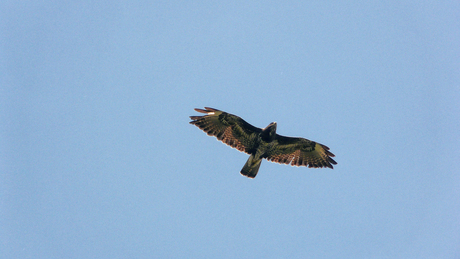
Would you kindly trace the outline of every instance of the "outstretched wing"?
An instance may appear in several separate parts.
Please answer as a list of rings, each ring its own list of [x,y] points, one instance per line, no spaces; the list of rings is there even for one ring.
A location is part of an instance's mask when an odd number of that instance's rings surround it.
[[[270,161],[285,164],[290,164],[293,166],[307,166],[311,168],[320,168],[324,167],[333,168],[333,164],[338,164],[331,157],[336,156],[330,152],[328,147],[324,145],[302,138],[285,137],[277,134],[274,146],[268,150],[266,159]]]
[[[255,144],[258,135],[262,130],[259,128],[255,127],[248,123],[238,116],[227,113],[213,108],[205,107],[205,110],[196,108],[195,111],[208,114],[204,116],[189,116],[193,120],[189,123],[195,125],[211,136],[215,136],[219,140],[226,144],[243,152],[249,153],[255,150]]]

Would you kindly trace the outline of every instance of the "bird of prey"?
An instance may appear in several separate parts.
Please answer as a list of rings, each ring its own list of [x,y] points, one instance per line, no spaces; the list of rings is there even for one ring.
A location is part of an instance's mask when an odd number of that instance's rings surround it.
[[[228,145],[250,155],[240,173],[246,177],[253,178],[257,175],[262,159],[266,159],[273,162],[295,166],[307,166],[311,168],[320,168],[327,167],[332,169],[337,163],[330,157],[334,157],[327,146],[318,143],[304,138],[283,136],[276,134],[277,123],[273,122],[263,129],[255,127],[236,115],[230,114],[213,108],[205,107],[205,110],[196,108],[195,111],[208,114],[204,116],[189,116],[193,120],[189,123],[195,125],[211,136],[215,136],[219,140]]]

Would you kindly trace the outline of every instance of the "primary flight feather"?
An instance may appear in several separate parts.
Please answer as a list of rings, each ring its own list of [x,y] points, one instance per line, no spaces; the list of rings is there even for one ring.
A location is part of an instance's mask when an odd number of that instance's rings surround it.
[[[309,140],[304,138],[290,137],[283,136],[276,134],[276,122],[271,123],[263,129],[255,127],[236,115],[230,114],[213,108],[205,107],[205,110],[196,108],[195,111],[208,114],[204,116],[189,116],[193,120],[189,123],[195,125],[211,136],[215,136],[219,140],[228,145],[250,155],[246,163],[240,173],[246,177],[253,178],[257,175],[262,159],[283,164],[290,164],[293,166],[307,166],[313,168],[318,168],[327,167],[332,169],[337,163],[330,157],[334,157],[327,146]]]

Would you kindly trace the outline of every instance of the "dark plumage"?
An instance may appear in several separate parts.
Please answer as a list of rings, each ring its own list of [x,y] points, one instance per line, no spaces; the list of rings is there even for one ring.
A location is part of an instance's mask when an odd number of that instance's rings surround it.
[[[250,156],[240,173],[248,177],[253,178],[257,175],[262,159],[283,164],[290,164],[293,166],[307,166],[313,168],[320,168],[324,167],[333,168],[333,164],[338,164],[330,157],[334,157],[327,146],[302,138],[287,137],[276,134],[276,122],[270,123],[266,128],[262,129],[253,126],[237,116],[213,108],[205,107],[205,109],[194,109],[198,112],[208,114],[204,116],[189,116],[192,120],[190,123],[197,126],[211,136],[215,136],[219,140],[228,145],[250,155]]]

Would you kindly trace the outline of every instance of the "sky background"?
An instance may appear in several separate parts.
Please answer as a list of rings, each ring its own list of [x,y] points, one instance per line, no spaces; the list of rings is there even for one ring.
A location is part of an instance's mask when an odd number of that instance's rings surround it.
[[[227,1],[7,1],[0,2],[0,250],[5,258],[460,258],[460,34],[460,1]],[[304,137],[329,146],[338,163],[333,170],[292,167],[263,161],[258,176],[252,180],[238,174],[249,156],[217,141],[189,123],[189,115],[199,115],[192,108],[212,107],[240,116],[255,126],[263,127],[276,120],[277,132],[282,135]]]

